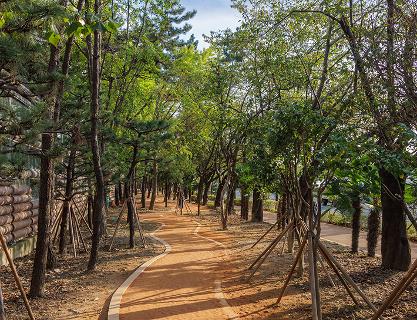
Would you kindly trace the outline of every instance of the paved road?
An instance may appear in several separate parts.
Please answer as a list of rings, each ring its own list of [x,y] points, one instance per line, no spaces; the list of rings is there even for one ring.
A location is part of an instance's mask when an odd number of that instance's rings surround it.
[[[119,315],[121,320],[157,319],[166,320],[196,319],[213,320],[229,319],[232,311],[223,298],[221,287],[222,266],[225,258],[225,252],[222,247],[211,240],[200,235],[200,231],[210,237],[206,227],[198,225],[188,217],[178,216],[171,213],[147,214],[145,218],[165,225],[156,233],[157,237],[166,241],[165,245],[171,247],[171,252],[157,260],[151,265],[132,282],[122,296]]]
[[[351,247],[351,228],[344,227],[330,224],[322,222],[321,227],[321,237],[326,240],[330,241],[335,242],[344,246]],[[361,232],[359,240],[359,249],[365,252],[367,251],[367,245],[366,232]],[[264,212],[264,221],[270,223],[276,223],[276,213]],[[413,242],[410,242],[411,250],[412,261],[417,259],[417,244]],[[377,253],[380,253],[380,239],[378,239]]]

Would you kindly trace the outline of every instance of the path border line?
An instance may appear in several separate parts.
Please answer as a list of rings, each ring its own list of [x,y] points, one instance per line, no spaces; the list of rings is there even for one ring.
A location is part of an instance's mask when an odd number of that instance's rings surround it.
[[[235,312],[226,299],[222,290],[222,281],[220,280],[215,280],[215,287],[214,292],[215,296],[219,301],[222,307],[223,312],[227,316],[229,320],[235,320],[240,318],[236,312]],[[226,255],[229,256],[229,253],[227,247],[222,243],[213,239],[203,236],[199,234],[198,233],[202,225],[202,224],[195,220],[193,221],[198,224],[193,233],[193,234],[199,237],[214,243],[221,246],[223,249]]]
[[[165,247],[165,251],[161,254],[152,258],[141,265],[134,271],[130,275],[116,290],[112,295],[108,310],[107,319],[110,320],[120,320],[120,309],[122,297],[128,288],[139,275],[145,271],[145,269],[161,258],[162,258],[171,252],[172,248],[170,244],[164,240],[153,235],[162,229],[165,225],[164,223],[148,236],[161,243]]]

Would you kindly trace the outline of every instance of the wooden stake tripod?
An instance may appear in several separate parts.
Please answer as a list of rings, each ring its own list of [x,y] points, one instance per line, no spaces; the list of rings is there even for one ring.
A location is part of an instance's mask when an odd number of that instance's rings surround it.
[[[14,279],[19,290],[22,298],[23,298],[26,309],[30,319],[35,320],[34,316],[29,303],[24,289],[22,283],[18,274],[12,258],[11,256],[5,240],[2,234],[0,234],[0,240],[1,246],[5,254],[12,272]],[[0,315],[1,319],[5,319],[3,305],[1,305]],[[2,303],[2,295],[0,298]],[[1,287],[0,289],[0,294],[1,292]]]
[[[79,209],[77,203],[72,198],[69,203],[68,222],[68,228],[70,232],[70,236],[74,258],[77,257],[77,252],[81,252],[81,248],[86,252],[88,252],[87,246],[81,231],[81,220],[92,235],[92,231],[84,217],[83,213]],[[55,221],[51,229],[52,239],[52,243],[56,242],[60,233],[62,218],[63,210],[63,206],[61,206],[60,210],[59,210]],[[79,215],[75,213],[74,207]],[[84,208],[84,212],[87,205],[87,203]]]
[[[313,223],[310,223],[310,227],[297,215],[292,222],[291,220],[286,227],[267,247],[255,260],[249,267],[249,270],[253,269],[248,279],[249,281],[281,240],[289,232],[298,231],[299,248],[295,258],[276,302],[279,303],[284,295],[297,266],[306,249],[308,252],[310,288],[312,298],[313,320],[321,320],[321,313],[320,290],[318,283],[317,261],[320,261],[320,254],[339,279],[352,300],[356,305],[360,305],[351,288],[361,297],[367,306],[375,312],[374,320],[379,319],[383,320],[382,313],[385,309],[384,308],[380,314],[373,304],[355,283],[344,269],[336,260],[312,230]],[[409,285],[414,278],[417,277],[417,261],[413,265],[414,269],[410,269],[409,275],[403,282],[394,298],[401,294],[405,289],[405,285]],[[273,229],[271,227],[258,241],[254,243],[253,247]],[[395,300],[391,299],[387,306],[391,305]]]
[[[136,204],[133,197],[129,197],[129,198],[125,200],[123,204],[117,219],[116,226],[110,242],[109,249],[107,250],[111,251],[112,245],[113,247],[114,240],[120,224],[123,214],[124,210],[127,206],[128,201],[132,201],[134,210],[133,214],[137,225],[142,245],[142,247],[146,247],[146,244],[139,218],[136,208]]]

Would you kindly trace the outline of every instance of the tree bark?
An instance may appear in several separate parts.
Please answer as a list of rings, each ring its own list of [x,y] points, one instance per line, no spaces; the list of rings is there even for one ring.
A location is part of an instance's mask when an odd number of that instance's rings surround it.
[[[52,208],[53,195],[54,167],[52,159],[49,153],[52,147],[54,138],[53,134],[49,132],[41,134],[41,147],[42,151],[41,160],[40,183],[39,188],[38,231],[34,261],[29,296],[34,298],[43,296],[44,292],[45,276],[49,244],[50,220]],[[49,96],[48,107],[46,114],[47,119],[54,120],[56,97],[56,82],[52,80],[51,88],[51,92]],[[50,47],[50,56],[48,69],[48,73],[51,75],[56,72],[59,53],[57,48],[52,45]]]
[[[406,221],[401,200],[396,199],[395,197],[399,197],[403,200],[404,192],[405,180],[395,176],[384,168],[381,168],[379,172],[381,180],[381,192],[382,214],[382,235],[381,244],[382,264],[384,268],[406,271],[411,263],[411,257],[410,248],[407,236],[406,225]]]
[[[241,217],[242,219],[247,221],[249,218],[249,194],[247,189],[246,186],[242,185],[241,188]]]
[[[207,205],[208,201],[208,197],[210,189],[211,183],[211,181],[209,180],[207,180],[204,185],[203,199],[202,202],[203,205]]]
[[[99,122],[100,102],[99,98],[100,92],[100,66],[101,44],[101,33],[97,28],[94,33],[93,47],[91,51],[91,36],[89,36],[90,41],[86,40],[89,42],[90,72],[91,76],[90,80],[91,92],[90,118],[91,122],[91,142],[93,165],[96,182],[95,198],[93,210],[93,227],[92,244],[88,266],[88,270],[94,270],[97,263],[100,240],[102,232],[101,228],[103,220],[103,214],[105,188],[103,172],[101,164],[101,160],[99,136]],[[98,17],[101,12],[101,0],[95,0],[94,5],[94,12]]]
[[[147,179],[145,174],[142,179],[141,190],[141,207],[142,209],[146,207],[146,191]]]
[[[197,190],[197,214],[199,217],[200,213],[200,208],[202,200],[203,190],[204,183],[203,178],[204,177],[200,176],[198,185]]]
[[[69,157],[67,166],[66,175],[65,200],[64,198],[60,230],[59,254],[63,254],[65,250],[66,246],[66,233],[68,217],[69,213],[70,203],[72,197],[73,189],[74,172],[75,162],[75,152],[76,154],[75,146],[72,146]]]
[[[118,208],[120,206],[119,195],[118,188],[116,184],[114,188],[115,198],[115,204]]]
[[[218,207],[220,207],[221,201],[221,194],[225,184],[226,180],[226,176],[219,181],[219,185],[217,190],[216,195],[214,206],[217,208]]]
[[[157,167],[157,163],[155,158],[153,161],[153,168],[152,187],[152,191],[150,203],[149,208],[149,210],[153,210],[154,208],[156,198],[157,188],[157,174],[158,176]]]
[[[360,194],[354,194],[352,198],[352,206],[354,211],[352,217],[352,238],[351,249],[352,253],[358,253],[359,245],[360,226],[361,210]]]
[[[256,186],[255,189],[253,191],[253,195],[252,214],[252,222],[263,222],[263,202],[262,195],[260,191]]]
[[[367,242],[367,246],[368,256],[371,257],[375,257],[376,251],[376,247],[377,245],[380,228],[380,211],[378,207],[374,203],[374,207],[371,211],[368,217],[368,225]]]

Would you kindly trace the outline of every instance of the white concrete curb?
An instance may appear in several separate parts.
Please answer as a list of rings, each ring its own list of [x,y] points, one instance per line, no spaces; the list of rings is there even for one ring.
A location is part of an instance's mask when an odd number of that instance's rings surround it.
[[[165,226],[163,224],[151,234],[148,235],[165,246],[165,250],[161,255],[156,256],[144,263],[135,270],[122,284],[113,294],[109,306],[107,320],[119,320],[120,307],[122,298],[123,295],[128,288],[139,275],[148,267],[156,261],[165,256],[172,250],[171,246],[164,240],[153,235]]]

